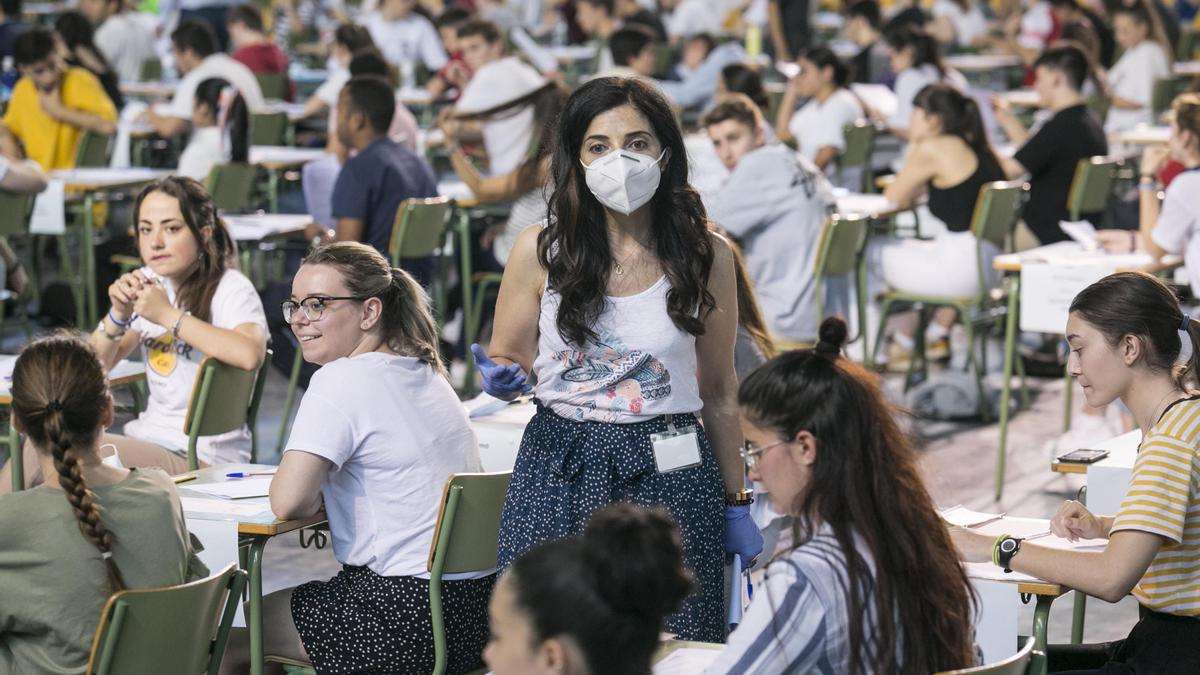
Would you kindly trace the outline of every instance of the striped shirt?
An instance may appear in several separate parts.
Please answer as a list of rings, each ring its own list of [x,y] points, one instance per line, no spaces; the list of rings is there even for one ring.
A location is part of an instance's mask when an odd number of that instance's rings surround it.
[[[850,620],[846,592],[848,580],[845,557],[830,527],[823,524],[810,541],[795,549],[786,557],[771,563],[767,569],[764,587],[756,588],[755,597],[737,629],[729,637],[727,647],[713,665],[705,672],[709,674],[843,673],[848,671],[850,662],[849,627]],[[873,592],[873,560],[868,549],[860,541],[858,551],[870,568],[871,577],[865,594],[867,607],[852,620],[862,622],[864,639],[870,640],[876,625],[876,613]]]
[[[1170,541],[1159,550],[1133,593],[1139,602],[1150,610],[1179,615],[1200,616],[1200,399],[1187,399],[1172,405],[1144,438],[1135,463],[1129,489],[1111,528],[1111,534],[1126,529],[1156,534]]]

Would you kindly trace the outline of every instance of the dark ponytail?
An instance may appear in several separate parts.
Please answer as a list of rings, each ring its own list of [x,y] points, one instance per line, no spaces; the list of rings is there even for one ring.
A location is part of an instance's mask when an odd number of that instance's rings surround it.
[[[942,61],[940,48],[936,40],[921,29],[910,25],[900,25],[884,32],[884,38],[889,47],[896,51],[911,47],[913,51],[913,68],[926,64],[934,65],[940,78],[945,78],[947,71]]]
[[[848,335],[844,320],[832,316],[821,323],[815,349],[788,352],[766,362],[742,381],[738,397],[744,419],[784,440],[806,430],[816,439],[817,455],[809,479],[792,504],[776,504],[776,508],[796,516],[794,540],[799,547],[815,537],[817,524],[829,526],[845,558],[846,583],[842,587],[849,616],[848,639],[850,673],[930,673],[974,666],[971,599],[972,591],[950,537],[922,480],[913,443],[901,429],[875,375],[839,355]],[[876,623],[869,634],[863,618],[873,606]],[[938,584],[914,584],[913,579],[938,579]]]
[[[230,149],[230,161],[236,163],[248,163],[250,123],[248,107],[243,97],[228,81],[220,78],[210,78],[204,80],[197,85],[194,97],[194,101],[205,105],[213,116],[223,135],[228,134]]]
[[[1184,389],[1189,378],[1196,378],[1200,370],[1200,327],[1183,313],[1176,297],[1166,284],[1154,276],[1140,272],[1120,272],[1104,277],[1081,291],[1071,303],[1070,310],[1099,331],[1112,347],[1128,336],[1139,338],[1145,355],[1140,360],[1153,372],[1174,372],[1177,384]],[[1182,350],[1181,329],[1190,339],[1192,352],[1188,362],[1177,367],[1176,362]]]
[[[800,58],[811,62],[820,70],[827,68],[832,68],[832,82],[835,88],[846,88],[849,82],[849,70],[846,64],[829,48],[825,46],[817,46],[806,49],[801,53]]]
[[[556,637],[569,638],[580,648],[590,675],[649,675],[664,616],[675,611],[694,586],[691,576],[683,566],[681,536],[666,511],[615,503],[595,513],[581,537],[550,542],[532,550],[515,560],[505,579],[512,584],[516,608],[529,620],[537,643]]]
[[[50,453],[58,476],[58,480],[74,513],[81,533],[99,551],[105,565],[111,592],[123,590],[126,584],[112,554],[116,538],[103,522],[101,505],[88,487],[82,472],[81,459],[94,455],[106,411],[111,402],[106,376],[94,351],[78,337],[64,333],[36,340],[25,348],[15,364],[12,386],[12,411],[38,452]]]
[[[337,270],[351,295],[358,298],[379,298],[383,306],[380,321],[380,333],[387,345],[399,354],[414,357],[429,365],[442,375],[449,376],[440,356],[438,334],[427,293],[410,274],[399,268],[392,268],[384,257],[374,248],[358,242],[338,242],[314,249],[301,264],[318,264],[331,266]]]
[[[920,90],[914,98],[912,105],[928,114],[937,115],[941,121],[943,133],[958,137],[968,145],[980,160],[999,167],[1000,163],[990,145],[977,102],[972,98],[950,85],[935,83],[926,86]]]

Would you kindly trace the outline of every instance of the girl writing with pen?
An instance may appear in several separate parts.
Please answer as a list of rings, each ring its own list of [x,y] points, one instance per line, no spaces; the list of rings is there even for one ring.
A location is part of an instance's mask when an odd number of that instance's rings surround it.
[[[1072,303],[1065,334],[1071,350],[1067,368],[1082,386],[1089,406],[1105,406],[1119,398],[1132,413],[1144,433],[1127,494],[1116,516],[1095,515],[1077,501],[1065,501],[1051,520],[1051,532],[1067,539],[1108,539],[1104,551],[1059,550],[1006,535],[995,537],[953,526],[949,529],[964,560],[986,562],[1067,586],[1113,603],[1132,592],[1139,604],[1139,620],[1126,639],[1103,644],[1050,646],[1047,656],[1049,672],[1200,673],[1200,398],[1185,386],[1200,365],[1200,328],[1182,309],[1169,288],[1155,277],[1140,273],[1117,273],[1100,280],[1079,293]]]

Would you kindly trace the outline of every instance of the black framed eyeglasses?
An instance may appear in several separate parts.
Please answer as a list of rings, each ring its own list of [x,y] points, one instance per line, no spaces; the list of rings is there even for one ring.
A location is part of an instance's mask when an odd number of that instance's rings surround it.
[[[321,318],[328,302],[342,300],[362,301],[368,298],[357,296],[308,296],[299,301],[286,300],[281,303],[282,312],[286,323],[290,325],[297,309],[301,310],[308,321],[317,321]]]

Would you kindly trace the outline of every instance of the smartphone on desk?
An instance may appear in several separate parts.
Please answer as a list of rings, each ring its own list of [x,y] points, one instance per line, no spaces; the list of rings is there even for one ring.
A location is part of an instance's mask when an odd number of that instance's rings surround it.
[[[1110,454],[1108,450],[1088,449],[1078,449],[1056,457],[1058,461],[1063,462],[1086,464],[1090,464],[1105,458]]]

